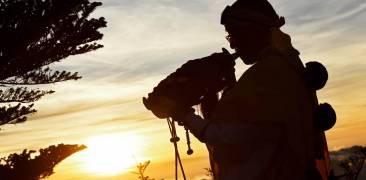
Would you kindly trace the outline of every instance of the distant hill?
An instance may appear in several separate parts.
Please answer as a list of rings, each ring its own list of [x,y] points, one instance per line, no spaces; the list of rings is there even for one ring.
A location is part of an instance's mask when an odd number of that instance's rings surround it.
[[[350,180],[348,179],[357,180],[366,180],[366,167],[365,163],[366,155],[366,147],[360,146],[352,146],[354,147],[339,149],[341,150],[330,152],[331,159],[332,163],[332,167],[336,176],[338,176],[345,175],[339,180]]]

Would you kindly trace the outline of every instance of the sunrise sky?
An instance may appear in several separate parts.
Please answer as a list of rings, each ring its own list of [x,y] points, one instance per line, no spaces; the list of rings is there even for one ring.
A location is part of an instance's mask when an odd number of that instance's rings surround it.
[[[61,143],[84,144],[88,145],[89,149],[72,156],[58,165],[50,179],[54,180],[119,179],[138,179],[132,172],[136,163],[151,160],[147,173],[150,177],[170,179],[174,176],[174,156],[173,147],[169,141],[169,132],[166,122],[158,119],[145,109],[141,102],[142,97],[147,95],[158,82],[188,60],[206,56],[219,51],[223,47],[229,48],[225,38],[226,34],[223,27],[219,22],[221,13],[226,5],[232,4],[233,0],[102,0],[103,5],[92,14],[96,17],[105,16],[109,26],[101,31],[106,35],[100,43],[106,47],[87,54],[70,57],[55,65],[56,69],[65,69],[78,72],[83,76],[82,80],[44,86],[45,89],[52,89],[57,92],[35,103],[39,111],[22,124],[3,126],[0,132],[0,156],[26,149],[38,149]],[[364,59],[366,55],[366,1],[362,0],[270,0],[280,16],[284,16],[287,22],[282,31],[291,35],[294,46],[300,51],[304,62],[318,60],[328,68],[330,76],[327,86],[318,93],[320,102],[329,102],[337,111],[338,121],[335,127],[327,133],[329,149],[337,149],[354,145],[366,145],[366,63]],[[209,167],[205,146],[194,139],[192,147],[196,151],[191,157],[185,155],[186,148],[183,130],[180,135],[184,141],[180,141],[181,152],[189,179],[198,179],[205,176],[204,168]],[[247,67],[238,61],[236,68],[238,77]],[[104,171],[103,167],[114,167]]]

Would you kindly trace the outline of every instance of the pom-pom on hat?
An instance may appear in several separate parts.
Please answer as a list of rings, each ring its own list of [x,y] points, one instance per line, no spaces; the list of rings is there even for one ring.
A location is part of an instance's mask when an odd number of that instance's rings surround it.
[[[336,113],[332,106],[330,104],[326,103],[322,104],[321,104],[316,108],[315,115],[315,123],[318,128],[323,131],[326,131],[330,129],[335,125],[336,121]]]
[[[322,64],[318,62],[313,61],[311,62],[306,63],[305,76],[309,85],[311,89],[316,90],[318,90],[324,87],[328,79],[328,74],[327,70]]]

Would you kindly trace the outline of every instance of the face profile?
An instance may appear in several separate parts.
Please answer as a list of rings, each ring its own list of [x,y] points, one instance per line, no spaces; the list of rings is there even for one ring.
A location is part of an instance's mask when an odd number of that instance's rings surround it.
[[[242,26],[238,28],[232,27],[226,27],[226,31],[230,34],[226,36],[231,48],[235,50],[246,65],[250,65],[253,64],[258,61],[258,57],[261,51],[266,48],[269,44],[269,38],[268,32],[260,29],[260,28],[253,26]]]

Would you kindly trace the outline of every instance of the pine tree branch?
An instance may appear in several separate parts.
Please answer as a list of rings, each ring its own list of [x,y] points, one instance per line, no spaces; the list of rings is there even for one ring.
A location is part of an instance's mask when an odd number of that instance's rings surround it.
[[[32,105],[21,106],[21,103],[28,103],[36,101],[46,94],[54,93],[52,91],[30,90],[21,87],[17,88],[10,88],[14,86],[25,85],[36,85],[47,84],[71,80],[76,80],[81,78],[77,73],[53,71],[43,67],[73,55],[81,54],[99,49],[104,46],[97,43],[103,36],[99,31],[100,28],[106,27],[106,20],[102,17],[97,19],[88,17],[102,3],[98,2],[90,2],[88,0],[3,0],[0,3],[0,46],[0,87],[8,89],[0,91],[0,103],[11,103],[11,104],[0,108],[0,126],[4,124],[24,122],[26,119],[26,115],[36,112]],[[18,102],[18,105],[11,105]]]
[[[28,90],[28,88],[24,87],[20,87],[16,88],[9,88],[4,91],[2,90],[0,90],[0,103],[11,103],[15,102],[24,103],[30,103],[38,100],[45,95],[54,93],[54,91],[50,90],[49,91],[37,90]]]
[[[73,73],[64,71],[53,71],[49,68],[47,67],[45,68],[40,68],[36,70],[34,70],[23,75],[19,76],[12,77],[2,81],[0,81],[0,85],[36,85],[49,84],[66,81],[71,80],[77,80],[81,78],[81,76],[79,76],[77,72]]]
[[[28,115],[37,112],[35,111],[37,110],[33,109],[33,104],[32,104],[25,106],[24,106],[19,103],[20,104],[18,104],[14,106],[9,105],[8,107],[4,106],[5,107],[0,107],[0,126],[6,124],[13,124],[25,122],[27,119],[28,118],[24,115]]]
[[[54,173],[53,169],[57,164],[71,155],[86,148],[86,146],[82,145],[68,145],[60,144],[56,146],[52,145],[47,148],[39,150],[39,155],[34,157],[32,156],[37,152],[33,150],[29,150],[25,149],[22,153],[18,154],[15,153],[8,156],[0,159],[0,176],[2,179],[13,180],[18,180],[22,179],[33,180],[43,179],[48,177]]]
[[[87,0],[26,0],[24,1],[10,1],[0,4],[0,38],[4,42],[8,42],[5,44],[0,44],[0,70],[3,74],[0,74],[0,80],[26,73],[33,70],[60,60],[72,55],[80,54],[95,50],[104,46],[92,42],[100,39],[104,36],[97,29],[107,26],[104,18],[94,19],[95,18],[87,19],[90,14],[96,7],[101,5],[101,3],[91,3]]]

